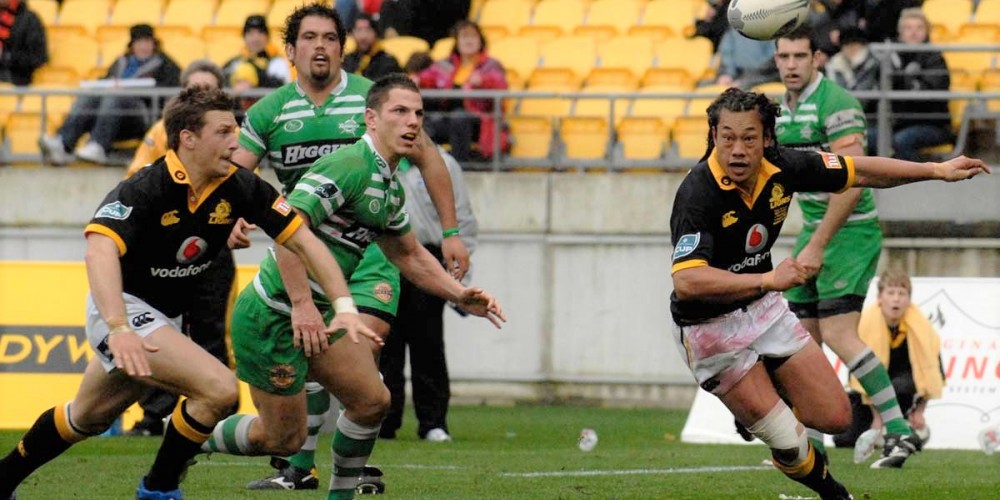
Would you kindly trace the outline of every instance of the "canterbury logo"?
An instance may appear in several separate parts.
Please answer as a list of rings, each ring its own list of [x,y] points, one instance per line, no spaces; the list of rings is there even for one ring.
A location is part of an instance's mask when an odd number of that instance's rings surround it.
[[[134,328],[139,328],[145,325],[153,322],[154,320],[150,313],[146,312],[132,318],[131,323]]]
[[[722,216],[722,227],[727,228],[732,225],[739,221],[735,215],[735,211],[729,211]]]

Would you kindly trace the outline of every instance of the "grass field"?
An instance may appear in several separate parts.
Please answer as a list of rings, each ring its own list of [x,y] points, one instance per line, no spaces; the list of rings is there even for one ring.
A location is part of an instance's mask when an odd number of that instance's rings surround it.
[[[517,406],[513,407],[453,407],[449,420],[456,441],[449,443],[425,443],[416,439],[411,412],[398,440],[379,442],[371,462],[385,470],[388,488],[384,499],[500,499],[523,498],[565,499],[582,498],[621,499],[747,499],[816,498],[812,492],[788,480],[772,468],[760,464],[769,455],[762,446],[689,445],[678,441],[687,411],[607,409],[572,407]],[[991,499],[1000,497],[1000,456],[988,457],[979,452],[930,450],[913,457],[903,470],[871,470],[865,465],[853,465],[850,450],[832,450],[832,471],[859,499]],[[160,440],[153,438],[95,438],[80,444],[30,477],[18,490],[20,500],[103,499],[131,498],[138,480],[150,464]],[[248,492],[243,485],[268,473],[266,459],[215,455],[192,467],[183,486],[187,499],[198,500],[293,498],[326,498],[319,492]],[[596,428],[600,441],[595,450],[586,454],[576,448],[576,439],[582,427]],[[320,437],[321,489],[329,479],[330,435]],[[4,431],[0,433],[0,448],[5,454],[17,442],[20,432]]]

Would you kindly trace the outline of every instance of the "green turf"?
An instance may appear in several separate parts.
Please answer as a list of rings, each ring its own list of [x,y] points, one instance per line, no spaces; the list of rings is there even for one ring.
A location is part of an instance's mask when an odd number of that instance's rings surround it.
[[[687,445],[677,441],[687,413],[683,411],[607,409],[574,407],[517,406],[513,407],[456,407],[451,410],[450,422],[454,443],[424,443],[416,439],[411,411],[398,439],[378,443],[372,462],[385,470],[388,489],[385,499],[502,499],[519,498],[560,499],[583,498],[616,499],[778,499],[782,495],[817,498],[770,467],[758,467],[768,454],[762,446]],[[852,463],[850,450],[832,450],[832,473],[849,487],[857,499],[997,499],[1000,482],[1000,457],[988,457],[979,452],[930,450],[913,457],[902,470],[872,470]],[[150,464],[160,440],[153,438],[95,438],[80,444],[29,478],[19,489],[19,499],[131,499],[137,481]],[[188,500],[291,498],[326,498],[319,492],[248,492],[243,485],[268,473],[265,459],[213,455],[192,468],[183,487]],[[576,437],[582,427],[596,428],[600,441],[595,450],[586,454],[576,448]],[[321,488],[329,479],[329,435],[320,436]],[[20,432],[0,431],[0,448],[5,453],[15,444]],[[707,472],[706,467],[743,467],[741,471]],[[527,473],[559,473],[563,476],[523,477]],[[592,474],[570,476],[574,471]]]

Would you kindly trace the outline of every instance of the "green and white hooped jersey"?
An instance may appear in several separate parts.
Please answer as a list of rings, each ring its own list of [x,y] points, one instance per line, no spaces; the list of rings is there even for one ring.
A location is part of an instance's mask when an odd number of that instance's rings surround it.
[[[266,156],[275,170],[285,192],[289,192],[306,169],[321,157],[334,151],[340,147],[355,143],[366,131],[364,117],[366,96],[372,84],[370,80],[341,70],[341,80],[321,106],[315,106],[296,81],[276,89],[249,108],[240,132],[239,145],[260,157]]]
[[[402,235],[410,231],[409,216],[404,209],[405,192],[394,171],[375,150],[370,136],[365,135],[353,145],[342,148],[320,159],[304,174],[288,195],[288,203],[310,217],[313,230],[334,256],[346,278],[350,278],[369,245],[381,234]],[[290,307],[272,249],[262,263],[254,284],[257,294],[275,310],[290,312]],[[318,283],[310,282],[314,298],[321,310],[330,306]]]
[[[794,111],[788,107],[785,98],[781,98],[781,114],[776,121],[776,131],[779,145],[795,149],[831,152],[830,143],[849,134],[860,134],[864,145],[866,134],[866,123],[863,108],[858,100],[832,81],[817,73],[817,78],[805,88]],[[796,194],[806,227],[814,227],[819,224],[827,210],[831,193],[800,193]],[[853,213],[849,217],[845,225],[877,220],[877,213],[871,188],[864,188]]]

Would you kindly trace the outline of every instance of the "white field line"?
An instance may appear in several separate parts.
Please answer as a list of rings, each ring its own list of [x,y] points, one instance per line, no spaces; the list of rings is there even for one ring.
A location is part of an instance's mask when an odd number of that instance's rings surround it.
[[[604,476],[645,475],[688,474],[768,470],[774,470],[773,466],[715,466],[659,469],[636,469],[612,470],[555,471],[549,472],[501,473],[502,477],[518,477],[522,478],[543,477],[571,477]]]

